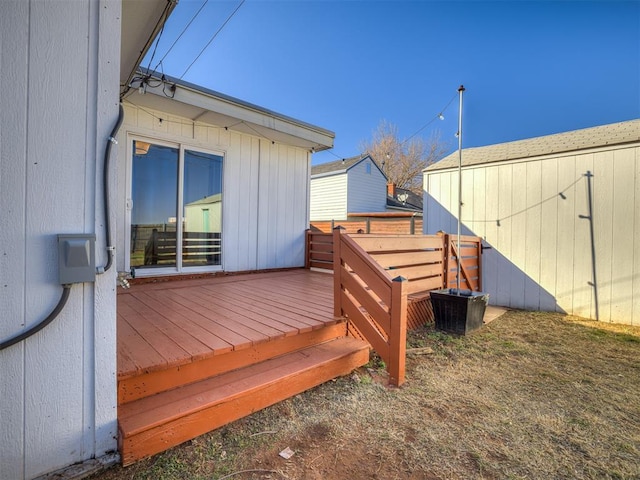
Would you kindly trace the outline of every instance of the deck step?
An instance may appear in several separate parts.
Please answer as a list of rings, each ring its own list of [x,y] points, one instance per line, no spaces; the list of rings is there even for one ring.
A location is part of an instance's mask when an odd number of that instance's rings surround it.
[[[298,350],[342,337],[347,334],[346,321],[339,321],[332,325],[328,325],[308,332],[271,341],[258,343],[247,348],[243,348],[222,354],[193,359],[191,363],[122,377],[118,379],[118,405],[138,400],[164,391],[183,386],[254,364]]]
[[[369,356],[368,343],[349,337],[343,337],[207,379],[119,406],[118,412],[120,453],[125,466],[145,457],[155,454],[283,400],[339,376],[347,374],[354,369],[367,363]]]

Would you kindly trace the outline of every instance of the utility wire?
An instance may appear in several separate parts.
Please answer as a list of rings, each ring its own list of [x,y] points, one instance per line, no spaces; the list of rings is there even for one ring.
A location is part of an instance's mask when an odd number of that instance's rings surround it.
[[[160,65],[161,65],[163,61],[171,51],[193,22],[196,19],[208,2],[210,0],[205,0],[201,6],[191,19],[187,24],[179,35],[166,52],[163,57],[159,60],[158,64],[153,68],[154,73]]]
[[[422,131],[431,124],[438,119],[440,119],[444,112],[448,109],[451,104],[458,96],[458,92],[456,92],[451,98],[447,104],[440,110],[438,114],[431,119],[424,125],[414,133],[403,141],[399,143],[399,147],[403,145],[412,138]],[[342,159],[347,158],[338,155],[332,151],[333,149],[324,150],[338,159]],[[361,156],[364,152],[360,152]]]
[[[168,9],[167,11],[165,8],[164,15],[165,17],[163,22],[162,27],[156,40],[153,52],[148,65],[147,70],[149,70],[156,53],[158,45],[162,36],[167,20]]]
[[[458,95],[457,91],[449,101],[443,109],[441,109],[439,113],[430,120],[423,126],[410,136],[401,142],[400,145],[401,146],[422,131],[428,126],[436,120],[441,118],[442,114],[446,111],[453,101]]]
[[[212,42],[227,24],[240,8],[244,4],[246,0],[241,0],[240,4],[236,8],[229,16],[221,26],[214,34],[209,41],[200,52],[193,61],[182,74],[179,78],[181,80],[200,57]]]

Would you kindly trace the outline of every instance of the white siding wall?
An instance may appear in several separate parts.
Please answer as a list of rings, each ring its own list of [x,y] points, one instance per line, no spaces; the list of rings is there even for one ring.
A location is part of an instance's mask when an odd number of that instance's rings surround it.
[[[484,290],[490,293],[491,303],[510,307],[537,310],[557,310],[584,317],[627,324],[640,325],[640,145],[599,149],[571,154],[532,159],[524,162],[504,162],[465,168],[463,174],[463,231],[483,237],[494,249],[485,251],[483,262]],[[457,171],[425,172],[426,234],[442,230],[455,233],[457,212]],[[593,288],[593,266],[586,171],[592,172],[594,250],[597,288]]]
[[[348,172],[348,184],[347,191],[348,199],[347,203],[348,213],[381,212],[386,211],[386,200],[387,194],[386,179],[377,167],[370,160],[365,160],[353,166]],[[370,173],[367,173],[367,162],[370,166]]]
[[[0,1],[0,87],[5,94],[0,99],[0,337],[3,341],[42,320],[56,304],[63,289],[58,283],[56,233],[97,233],[98,262],[103,262],[104,239],[96,224],[104,224],[96,210],[97,178],[96,157],[104,148],[104,142],[117,115],[120,31],[120,2],[58,1]],[[73,285],[67,306],[54,322],[33,337],[0,352],[0,480],[28,479],[101,454],[116,447],[115,306],[114,272],[107,273],[95,283]]]
[[[339,174],[311,179],[310,204],[310,221],[336,220],[347,220],[347,208],[347,173]]]
[[[133,106],[125,103],[125,122],[119,136],[118,221],[118,249],[125,252],[125,233],[129,227],[126,223],[126,199],[130,197],[129,189],[131,170],[128,134],[145,136],[149,138],[179,143],[225,153],[222,209],[223,235],[223,270],[228,271],[242,271],[271,268],[304,266],[304,232],[308,225],[308,201],[309,153],[303,149],[281,145],[272,145],[270,141],[213,126],[195,124],[187,119]],[[124,257],[119,255],[117,266],[118,270],[124,270]]]

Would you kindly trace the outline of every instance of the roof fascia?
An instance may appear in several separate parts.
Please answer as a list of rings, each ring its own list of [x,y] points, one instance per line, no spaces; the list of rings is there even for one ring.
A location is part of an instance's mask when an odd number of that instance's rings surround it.
[[[321,151],[333,147],[334,132],[298,120],[218,92],[167,77],[164,80],[169,84],[175,84],[175,90],[172,97],[167,97],[166,86],[161,80],[155,76],[151,78],[161,84],[154,86],[146,85],[145,94],[149,94],[202,109],[198,117],[191,120],[206,121],[207,112],[218,114],[228,118],[236,123],[247,123],[255,128],[250,128],[254,135],[264,130],[275,132],[305,140],[305,146],[314,151]],[[269,138],[269,134],[265,132],[264,137]],[[229,127],[232,125],[220,125]],[[143,70],[142,74],[147,75]],[[131,98],[138,94],[133,94]]]

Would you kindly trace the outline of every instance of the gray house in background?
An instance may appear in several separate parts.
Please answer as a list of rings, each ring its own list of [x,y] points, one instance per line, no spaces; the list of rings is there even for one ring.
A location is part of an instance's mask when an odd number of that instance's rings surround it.
[[[533,310],[558,311],[603,321],[640,325],[640,119],[625,122],[483,147],[462,149],[462,222],[465,233],[481,236],[490,248],[483,256],[483,284],[492,304]],[[424,174],[425,232],[455,231],[457,226],[458,176],[458,152],[425,169]]]

